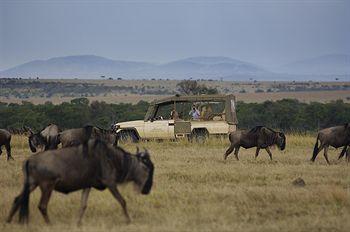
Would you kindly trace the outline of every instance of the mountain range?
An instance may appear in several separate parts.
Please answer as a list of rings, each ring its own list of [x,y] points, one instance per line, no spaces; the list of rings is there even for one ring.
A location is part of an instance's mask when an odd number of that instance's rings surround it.
[[[255,64],[227,57],[216,56],[206,56],[192,57],[162,64],[157,64],[142,62],[115,60],[93,55],[86,55],[59,57],[53,58],[46,60],[37,60],[22,64],[0,72],[0,77],[7,78],[13,77],[32,78],[68,78],[97,79],[101,77],[121,78],[126,79],[156,78],[183,79],[194,78],[236,80],[306,80],[329,80],[329,78],[339,77],[342,80],[350,81],[350,56],[342,54],[332,54],[314,58],[297,61],[277,68],[272,71]]]

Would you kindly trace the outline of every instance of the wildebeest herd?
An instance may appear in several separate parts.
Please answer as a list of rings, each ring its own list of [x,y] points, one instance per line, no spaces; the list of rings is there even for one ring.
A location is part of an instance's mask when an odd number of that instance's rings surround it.
[[[89,125],[84,127],[62,131],[55,124],[51,124],[35,134],[30,128],[28,141],[31,152],[41,151],[26,160],[23,165],[24,181],[22,192],[15,199],[7,219],[9,223],[18,210],[20,223],[28,222],[29,210],[29,197],[31,192],[39,186],[41,193],[39,209],[46,223],[50,222],[47,212],[47,206],[53,190],[67,194],[82,189],[81,205],[78,222],[80,224],[86,208],[89,194],[91,187],[100,190],[108,189],[117,201],[121,204],[125,216],[128,222],[130,221],[125,201],[117,189],[118,184],[133,181],[140,193],[145,194],[150,193],[153,182],[154,165],[147,150],[140,152],[138,148],[136,154],[131,154],[118,146],[118,137],[115,130],[107,130]],[[264,126],[257,126],[249,130],[236,131],[229,134],[230,146],[223,156],[225,160],[233,151],[237,161],[240,147],[247,148],[256,147],[255,159],[257,158],[261,149],[265,149],[272,161],[272,154],[269,147],[276,145],[280,150],[284,150],[286,146],[286,137],[283,132],[279,132]],[[343,125],[327,128],[318,132],[311,160],[314,161],[321,150],[324,149],[324,157],[329,165],[328,153],[329,145],[336,148],[343,147],[338,159],[341,159],[345,154],[347,162],[350,162],[350,122]],[[0,155],[2,145],[7,149],[7,160],[12,159],[11,152],[11,133],[0,128]]]

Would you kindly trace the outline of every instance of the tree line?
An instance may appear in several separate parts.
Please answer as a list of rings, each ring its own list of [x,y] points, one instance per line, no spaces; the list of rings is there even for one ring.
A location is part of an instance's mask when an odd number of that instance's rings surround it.
[[[57,124],[61,129],[81,127],[85,125],[90,124],[105,128],[109,128],[113,123],[125,121],[143,119],[149,105],[149,102],[141,101],[136,104],[128,104],[124,103],[116,104],[110,104],[98,101],[89,102],[88,98],[78,98],[71,101],[56,105],[49,102],[39,105],[35,105],[28,102],[22,102],[22,104],[4,103],[0,103],[0,128],[21,128],[25,126],[38,130],[51,123]],[[287,99],[276,101],[267,101],[263,103],[253,103],[237,102],[236,110],[239,123],[237,128],[251,128],[257,125],[265,125],[269,127],[286,131],[298,131],[300,132],[313,131],[330,126],[343,124],[350,121],[350,104],[340,100],[328,103],[302,103],[297,100]]]

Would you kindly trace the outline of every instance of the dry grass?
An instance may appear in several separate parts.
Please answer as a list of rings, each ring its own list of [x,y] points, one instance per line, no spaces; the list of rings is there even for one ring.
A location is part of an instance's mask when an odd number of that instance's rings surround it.
[[[127,202],[132,223],[127,225],[121,211],[121,207],[117,204],[108,191],[100,192],[94,189],[90,195],[88,208],[81,228],[75,227],[80,201],[80,192],[65,195],[55,192],[49,205],[49,212],[53,225],[46,226],[37,208],[40,193],[38,189],[32,195],[30,205],[30,223],[26,231],[103,231],[107,230],[130,231],[350,231],[350,166],[343,161],[339,162],[335,161],[339,151],[332,150],[329,154],[334,164],[327,166],[321,154],[313,165],[308,162],[313,148],[314,138],[308,136],[288,135],[286,151],[273,150],[274,161],[270,162],[265,151],[262,151],[258,159],[254,160],[254,150],[241,150],[239,163],[231,155],[225,163],[223,159],[223,154],[228,144],[227,140],[213,139],[204,145],[185,142],[151,142],[139,144],[148,148],[156,167],[155,174],[155,185],[150,195],[146,196],[136,195],[130,185],[119,187]],[[5,156],[0,157],[0,213],[0,231],[15,231],[22,230],[21,226],[15,223],[9,225],[4,222],[14,197],[19,193],[22,187],[22,176],[21,169],[22,161],[30,154],[26,138],[14,136],[13,141],[13,153],[15,161],[6,163]],[[292,186],[292,181],[298,177],[302,177],[306,183],[305,187]],[[135,144],[121,145],[131,151],[135,150]]]
[[[294,87],[301,86],[306,88],[337,87],[348,86],[350,81],[340,82],[310,82],[264,81],[255,82],[251,81],[208,81],[206,80],[198,82],[209,87],[215,88],[222,93],[234,93],[239,101],[250,102],[263,102],[267,100],[277,101],[286,98],[296,99],[302,102],[320,102],[324,103],[334,101],[340,99],[346,102],[350,103],[350,90],[334,90],[330,91],[324,90],[312,90],[283,92],[286,90],[281,89],[281,92],[267,92],[268,89],[281,88],[277,86],[290,87]],[[115,86],[136,87],[140,88],[145,87],[149,87],[153,90],[168,90],[170,93],[178,89],[177,85],[180,80],[102,80],[60,79],[50,80],[41,79],[40,82],[54,82],[81,84],[83,83],[90,84],[95,84],[109,86]],[[150,102],[156,99],[161,99],[170,95],[159,95],[147,94],[143,95],[121,92],[112,92],[97,96],[87,97],[90,101],[104,101],[108,103],[136,103],[142,100]],[[54,104],[59,104],[63,102],[69,102],[73,99],[79,97],[65,97],[58,94],[49,98],[45,97],[31,97],[23,99],[12,97],[8,98],[4,97],[0,97],[0,102],[13,103],[20,103],[23,101],[28,101],[34,104],[43,104],[49,100]],[[254,92],[258,89],[266,91],[264,92]],[[27,89],[17,89],[18,93]],[[239,93],[243,88],[247,93]],[[24,82],[33,80],[21,80]]]
[[[308,103],[312,102],[316,102],[327,103],[332,101],[341,100],[348,103],[350,102],[350,90],[339,90],[337,91],[306,91],[294,92],[258,93],[234,93],[238,101],[243,101],[247,103],[255,102],[260,103],[268,100],[275,101],[285,99],[296,99],[302,102]],[[128,94],[110,94],[106,96],[102,96],[86,97],[91,101],[103,101],[107,103],[130,103],[135,104],[142,100],[145,101],[150,102],[154,100],[171,96],[173,95],[150,95]],[[52,102],[54,104],[60,104],[63,102],[69,102],[75,97],[53,97],[49,98],[31,97],[27,99],[13,98],[8,99],[4,97],[0,97],[0,102],[13,103],[19,104],[23,101],[28,101],[34,104],[43,104],[48,101]]]

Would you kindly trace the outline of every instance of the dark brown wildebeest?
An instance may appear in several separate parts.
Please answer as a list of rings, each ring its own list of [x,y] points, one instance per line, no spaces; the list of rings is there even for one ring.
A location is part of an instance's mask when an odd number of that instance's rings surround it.
[[[94,127],[93,131],[92,132],[92,137],[96,139],[99,139],[106,142],[108,144],[112,144],[110,145],[117,146],[118,144],[118,139],[115,128],[113,127],[110,129],[105,129],[98,127]]]
[[[44,128],[40,131],[36,133],[34,133],[31,129],[27,127],[27,128],[30,133],[28,140],[29,145],[32,152],[36,152],[38,150],[36,149],[44,150],[48,150],[57,149],[58,141],[57,143],[57,138],[58,134],[60,131],[57,125],[53,124],[49,124],[48,126]]]
[[[269,156],[272,161],[272,154],[269,148],[270,146],[277,145],[281,150],[285,149],[286,142],[286,138],[284,133],[275,131],[271,129],[264,126],[257,126],[249,130],[236,131],[229,134],[229,139],[231,144],[224,156],[225,161],[229,154],[230,154],[235,150],[234,154],[237,160],[239,161],[238,154],[240,147],[248,148],[257,147],[255,155],[255,158],[257,158],[259,154],[260,149],[265,149],[269,155]]]
[[[347,148],[350,144],[350,123],[346,123],[346,124],[339,126],[332,127],[321,130],[318,133],[311,160],[312,161],[314,162],[317,156],[322,149],[324,149],[324,156],[326,160],[327,163],[330,164],[328,157],[328,152],[329,146],[331,146],[335,148],[343,147],[338,159],[342,158],[346,152],[347,161],[349,162],[350,160],[350,156],[349,152],[347,152]],[[320,144],[319,146],[319,142],[320,140]]]
[[[113,144],[111,145],[117,146],[117,136],[112,130],[110,131],[89,125],[82,128],[69,129],[61,132],[59,133],[57,141],[62,144],[62,147],[66,147],[73,146],[86,143],[90,138],[96,139],[100,139],[108,144]]]
[[[2,150],[1,147],[4,146],[5,146],[7,154],[7,160],[12,159],[14,158],[11,155],[11,144],[10,146],[11,140],[11,133],[4,129],[0,129],[0,155],[2,154]]]
[[[154,167],[147,149],[143,152],[138,152],[133,155],[118,147],[116,148],[99,140],[90,140],[87,144],[88,149],[86,155],[84,152],[83,144],[77,146],[45,151],[29,158],[24,164],[23,170],[24,174],[24,186],[22,192],[15,199],[7,220],[10,223],[15,213],[19,210],[19,222],[28,222],[29,210],[29,195],[38,185],[41,190],[41,196],[39,205],[39,209],[43,216],[46,223],[50,222],[47,212],[47,207],[51,194],[53,190],[67,194],[74,191],[82,190],[81,207],[79,215],[78,224],[80,224],[87,205],[88,196],[91,188],[102,190],[108,188],[117,201],[121,204],[125,216],[128,222],[130,221],[125,201],[117,189],[117,185],[128,182],[133,182],[141,194],[149,194],[152,188]]]
[[[61,143],[62,147],[66,147],[75,146],[81,144],[87,143],[90,138],[92,138],[92,132],[94,127],[89,125],[81,128],[77,128],[69,129],[63,131],[58,134],[57,143]]]

